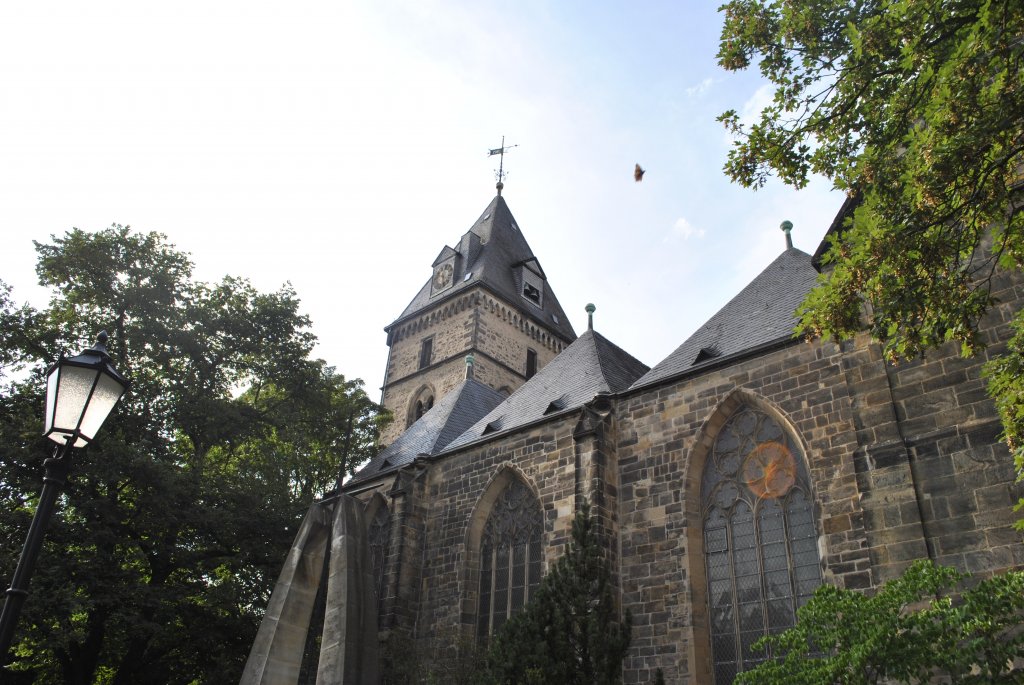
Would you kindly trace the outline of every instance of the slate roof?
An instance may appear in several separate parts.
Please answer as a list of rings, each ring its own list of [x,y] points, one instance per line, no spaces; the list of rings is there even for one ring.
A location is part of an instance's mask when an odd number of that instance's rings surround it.
[[[795,311],[811,288],[816,284],[818,275],[811,256],[795,248],[788,248],[729,302],[665,359],[633,384],[632,388],[647,386],[684,372],[713,364],[718,360],[743,353],[773,342],[779,342],[792,338],[797,321]]]
[[[440,451],[488,412],[504,400],[504,395],[473,379],[466,379],[462,384],[448,393],[418,420],[397,438],[373,458],[346,483],[346,487],[388,473],[410,463],[421,454],[433,455]]]
[[[646,372],[649,368],[593,330],[588,330],[512,394],[443,450],[447,452],[495,434],[508,432],[550,415],[577,408],[591,400],[601,391],[615,392],[628,388],[630,384]]]
[[[453,255],[457,256],[454,263],[453,286],[432,296],[430,278],[397,319],[384,329],[389,330],[400,322],[445,299],[479,285],[487,287],[503,299],[560,336],[567,343],[577,338],[573,328],[545,278],[541,308],[521,297],[522,285],[518,267],[529,262],[535,272],[544,273],[503,198],[499,194],[490,203],[470,229],[464,234],[455,248],[445,247],[435,260],[434,265]]]

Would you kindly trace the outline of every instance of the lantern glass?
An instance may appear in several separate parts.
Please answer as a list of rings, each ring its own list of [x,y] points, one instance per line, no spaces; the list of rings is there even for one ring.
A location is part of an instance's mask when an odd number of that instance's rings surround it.
[[[64,444],[74,437],[73,447],[83,447],[93,438],[126,389],[126,383],[102,357],[88,351],[79,356],[61,361],[51,370],[47,380],[46,416],[44,434],[59,444]]]
[[[44,419],[44,435],[50,437],[54,422],[54,410],[57,397],[58,382],[60,375],[60,371],[59,366],[54,366],[49,372],[47,376],[46,403],[46,407]]]
[[[94,437],[124,392],[125,388],[119,381],[105,373],[100,373],[95,386],[91,399],[85,409],[81,422],[79,430],[89,441]]]
[[[55,431],[71,434],[78,428],[81,416],[88,406],[90,396],[98,371],[64,364],[58,369],[57,396],[55,402],[52,427]],[[57,442],[64,442],[61,438]],[[51,438],[56,437],[51,433]],[[81,446],[76,443],[76,447]]]

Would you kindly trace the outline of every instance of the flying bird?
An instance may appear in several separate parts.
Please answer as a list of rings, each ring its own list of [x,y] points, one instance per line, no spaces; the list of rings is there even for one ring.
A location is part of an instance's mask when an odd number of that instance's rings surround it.
[[[637,163],[635,166],[634,174],[634,178],[636,182],[642,181],[645,170]]]

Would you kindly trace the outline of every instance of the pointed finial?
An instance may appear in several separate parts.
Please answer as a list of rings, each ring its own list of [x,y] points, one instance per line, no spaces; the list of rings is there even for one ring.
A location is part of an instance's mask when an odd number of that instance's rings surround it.
[[[109,339],[108,333],[104,330],[102,330],[97,334],[95,343],[91,350],[97,353],[102,357],[109,360],[109,353],[106,346]]]
[[[472,379],[473,377],[474,357],[471,353],[465,356],[466,370],[466,379]]]
[[[793,248],[793,245],[791,236],[791,232],[793,228],[793,224],[790,220],[785,220],[781,223],[780,228],[785,234],[786,244],[786,248],[789,249]]]
[[[488,156],[499,155],[500,160],[499,165],[499,169],[495,172],[497,180],[496,188],[497,190],[497,194],[500,196],[504,186],[503,179],[507,174],[503,169],[503,156],[506,151],[518,146],[518,145],[505,146],[504,142],[505,140],[503,135],[501,147],[489,150]]]
[[[596,306],[592,303],[588,303],[585,308],[585,310],[588,314],[588,330],[593,330],[593,314],[596,310]]]

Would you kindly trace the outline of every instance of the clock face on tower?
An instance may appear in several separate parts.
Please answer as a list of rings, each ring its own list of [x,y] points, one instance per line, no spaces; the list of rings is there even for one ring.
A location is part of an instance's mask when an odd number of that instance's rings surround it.
[[[435,270],[433,280],[433,284],[435,291],[444,289],[450,286],[452,282],[453,272],[453,266],[449,263],[438,266]]]

